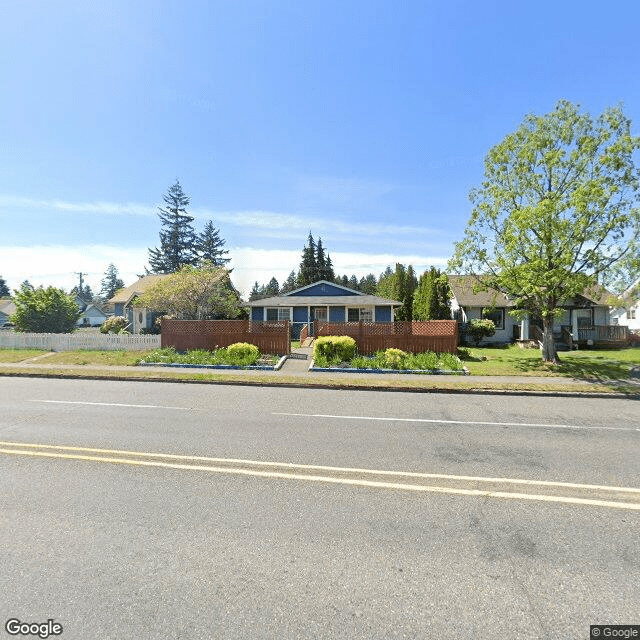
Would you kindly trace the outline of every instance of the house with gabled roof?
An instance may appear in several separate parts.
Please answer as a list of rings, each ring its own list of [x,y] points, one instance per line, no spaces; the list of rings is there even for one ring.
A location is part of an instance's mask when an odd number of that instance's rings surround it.
[[[515,300],[494,289],[480,287],[478,279],[474,276],[448,275],[449,281],[453,296],[451,305],[454,317],[464,324],[475,318],[487,318],[492,320],[496,326],[496,334],[484,341],[495,344],[522,341],[538,340],[542,331],[542,319],[526,314],[520,314],[519,320],[509,313],[517,309]],[[555,340],[561,349],[564,345],[568,348],[581,344],[585,345],[609,342],[613,343],[626,340],[627,333],[611,321],[611,302],[614,296],[601,285],[595,285],[582,293],[564,301],[560,306],[560,315],[554,319]]]
[[[394,321],[394,308],[401,306],[400,302],[365,293],[325,280],[320,280],[282,295],[250,301],[250,316],[253,321],[267,321],[290,320],[293,339],[298,339],[302,330],[306,325],[309,336],[313,336],[315,322],[355,322],[362,321],[378,323]]]
[[[142,329],[147,329],[151,328],[156,315],[153,310],[138,307],[134,308],[134,303],[137,297],[143,294],[151,286],[167,276],[167,274],[147,274],[134,283],[117,291],[115,295],[107,301],[107,305],[114,315],[125,317],[128,321],[131,332],[136,334],[140,333]]]
[[[640,332],[640,278],[620,296],[621,305],[611,311],[612,323],[627,326],[631,332]]]

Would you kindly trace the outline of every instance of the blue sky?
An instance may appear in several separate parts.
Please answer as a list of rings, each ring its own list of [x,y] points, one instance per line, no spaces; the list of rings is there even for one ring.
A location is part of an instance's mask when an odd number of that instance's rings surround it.
[[[23,0],[3,5],[0,40],[0,273],[13,288],[27,277],[32,283],[72,288],[78,270],[89,274],[85,279],[96,291],[108,263],[114,262],[128,285],[145,269],[148,248],[158,243],[157,205],[177,177],[188,195],[198,230],[211,218],[228,243],[236,285],[247,294],[254,280],[284,279],[298,264],[309,231],[322,238],[339,273],[378,273],[397,261],[413,263],[419,271],[431,264],[444,266],[470,215],[469,189],[481,182],[486,151],[519,125],[525,114],[550,112],[559,99],[569,99],[594,114],[621,102],[637,133],[640,126],[640,51],[637,34],[640,6],[635,2],[514,2],[312,1],[279,2],[266,0],[150,1]]]

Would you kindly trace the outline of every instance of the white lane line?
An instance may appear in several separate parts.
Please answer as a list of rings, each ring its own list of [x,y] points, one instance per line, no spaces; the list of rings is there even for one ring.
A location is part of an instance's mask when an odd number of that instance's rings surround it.
[[[640,432],[640,428],[635,428],[573,425],[559,424],[531,423],[502,422],[480,421],[461,421],[441,419],[433,419],[411,418],[364,416],[335,415],[325,414],[311,414],[280,412],[272,412],[273,415],[315,418],[341,419],[348,420],[359,420],[424,423],[439,424],[476,425],[525,427],[581,430],[603,430]]]
[[[151,458],[162,458],[171,460],[270,467],[276,467],[297,470],[311,470],[336,473],[350,473],[377,476],[394,476],[412,479],[442,479],[447,480],[511,484],[527,486],[538,486],[609,491],[640,494],[640,488],[624,487],[575,483],[494,477],[477,477],[473,476],[415,472],[342,467],[281,462],[185,455],[95,448],[72,446],[37,444],[8,441],[0,441],[0,446],[80,452]]]
[[[250,470],[246,469],[182,464],[92,456],[43,452],[0,449],[0,452],[20,456],[25,456],[68,459],[136,466],[156,467],[235,475],[305,481],[397,490],[491,498],[526,500],[602,507],[627,510],[640,510],[640,503],[615,502],[595,499],[503,492],[407,484],[325,476],[315,476],[278,472]]]
[[[30,400],[30,402],[76,405],[101,406],[133,408],[167,409],[174,410],[191,410],[191,408],[187,407],[162,406],[158,405],[129,404],[117,403],[89,402],[79,401],[46,400]]]

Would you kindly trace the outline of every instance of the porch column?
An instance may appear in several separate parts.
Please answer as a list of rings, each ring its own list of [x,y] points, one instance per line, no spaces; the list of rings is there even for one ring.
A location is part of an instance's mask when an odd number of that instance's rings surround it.
[[[521,323],[521,340],[529,340],[529,316],[525,315]]]
[[[577,342],[579,338],[578,325],[578,320],[577,313],[575,309],[570,310],[572,325],[572,336],[574,341]]]

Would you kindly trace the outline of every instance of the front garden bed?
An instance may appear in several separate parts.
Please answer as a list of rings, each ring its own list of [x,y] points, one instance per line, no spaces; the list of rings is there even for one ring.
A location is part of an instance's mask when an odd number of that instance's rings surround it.
[[[325,340],[318,339],[315,346],[313,360],[310,367],[310,371],[375,373],[428,374],[433,375],[467,375],[468,373],[462,362],[456,355],[449,353],[426,352],[414,354],[392,348],[376,352],[373,356],[358,356],[355,352],[355,344],[351,343],[351,338],[341,337],[329,337]]]
[[[200,349],[189,350],[183,353],[178,352],[172,347],[155,350],[136,363],[141,366],[155,366],[185,368],[198,368],[232,370],[244,369],[253,370],[273,370],[281,368],[284,358],[268,354],[261,354],[256,346],[243,343],[238,343],[226,348],[222,348],[212,351]]]

